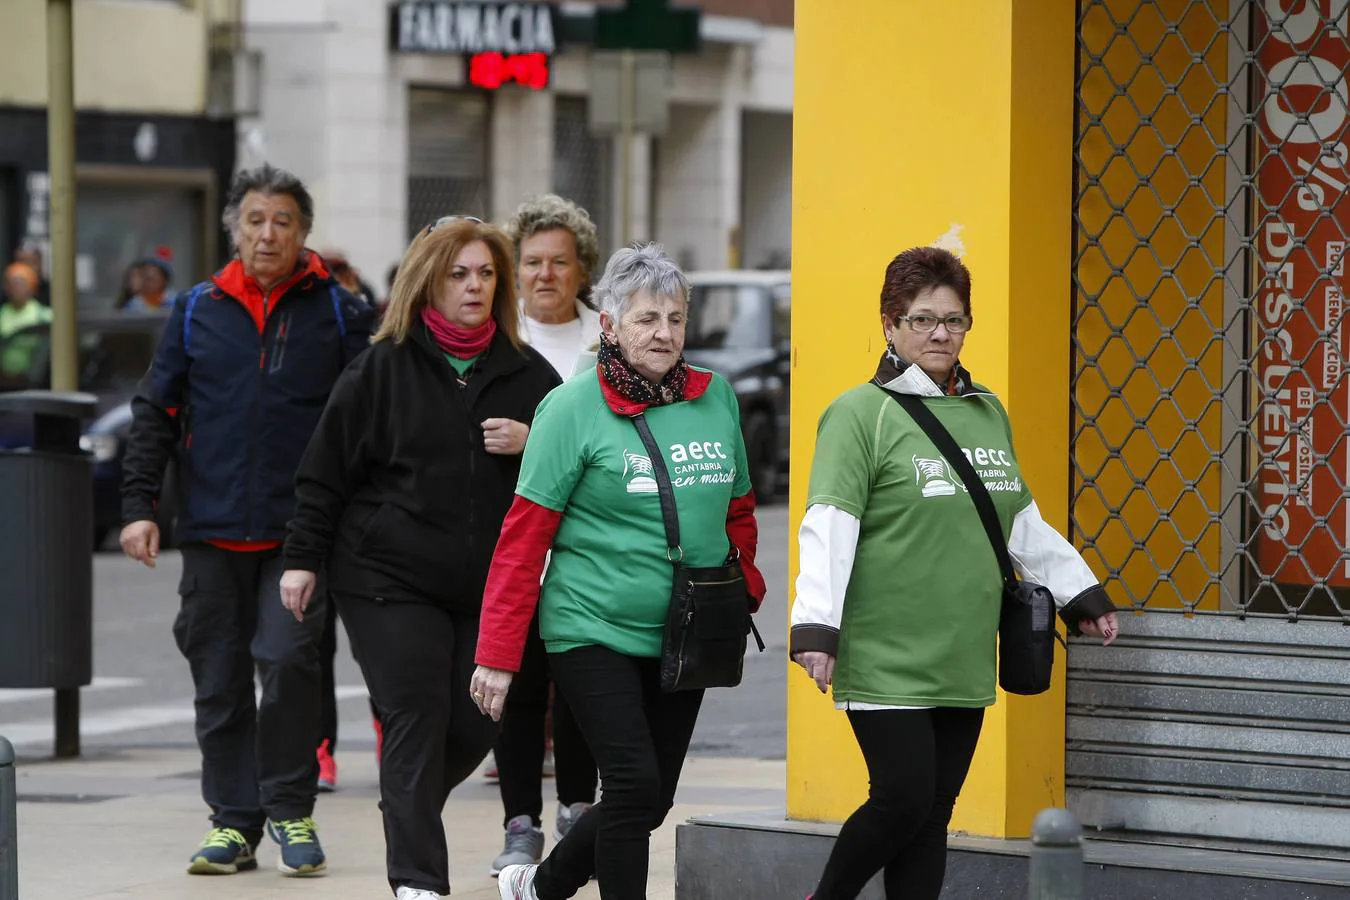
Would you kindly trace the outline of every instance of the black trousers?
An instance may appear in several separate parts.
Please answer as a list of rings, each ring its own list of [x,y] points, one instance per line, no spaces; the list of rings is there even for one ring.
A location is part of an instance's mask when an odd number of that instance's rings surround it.
[[[238,553],[198,542],[182,546],[183,572],[179,588],[181,606],[172,628],[177,645],[189,664],[195,687],[196,736],[202,753],[202,792],[215,826],[239,829],[252,843],[260,839],[266,818],[276,821],[312,815],[316,792],[317,764],[314,751],[319,729],[320,701],[319,640],[328,611],[321,585],[302,623],[281,604],[279,583],[284,567],[280,549]],[[254,670],[261,684],[261,701],[255,701]]]
[[[703,696],[702,690],[666,694],[660,690],[659,659],[629,657],[603,647],[589,646],[549,655],[550,666],[560,691],[566,697],[598,763],[602,785],[602,800],[579,820],[543,862],[536,874],[535,891],[539,900],[563,900],[571,897],[594,875],[598,879],[601,900],[629,900],[646,897],[650,832],[661,824],[671,808]]]
[[[551,679],[547,652],[539,633],[537,614],[531,624],[520,668],[512,680],[495,749],[505,823],[519,815],[529,815],[536,826],[540,825],[543,807],[542,786],[542,769],[545,747],[545,722],[548,711]],[[564,807],[579,802],[594,803],[598,777],[594,758],[562,692],[558,690],[553,699],[553,745],[557,799]]]
[[[885,895],[892,900],[939,900],[945,874],[947,827],[974,754],[983,719],[983,709],[937,707],[932,709],[851,711],[847,714],[868,768],[870,785],[868,799],[844,822],[812,900],[853,900],[878,870],[884,870]]]
[[[385,832],[388,879],[393,889],[403,886],[449,895],[449,861],[442,812],[451,790],[475,771],[492,747],[497,735],[496,723],[479,712],[469,693],[478,633],[478,613],[452,613],[430,603],[388,603],[335,591],[333,596],[382,723],[384,736],[380,772],[381,807]]]
[[[329,754],[335,753],[337,748],[338,720],[335,675],[335,661],[337,645],[337,632],[338,616],[335,609],[330,608],[322,633],[320,643],[321,683],[321,707],[319,745],[327,741]]]
[[[327,741],[329,754],[336,754],[338,735],[338,714],[335,675],[335,661],[337,646],[337,628],[339,615],[335,604],[330,604],[320,643],[320,657],[322,677],[321,720],[319,739],[319,745]],[[372,719],[378,723],[380,718],[372,698],[369,703]]]

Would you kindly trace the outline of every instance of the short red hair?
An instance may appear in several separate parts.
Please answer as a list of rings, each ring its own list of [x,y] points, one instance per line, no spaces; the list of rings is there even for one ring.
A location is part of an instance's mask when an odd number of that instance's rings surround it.
[[[971,315],[971,277],[969,271],[957,256],[946,250],[934,247],[918,247],[901,252],[888,265],[880,297],[882,315],[889,319],[905,314],[913,301],[920,293],[940,287],[950,287],[959,297],[966,315]]]

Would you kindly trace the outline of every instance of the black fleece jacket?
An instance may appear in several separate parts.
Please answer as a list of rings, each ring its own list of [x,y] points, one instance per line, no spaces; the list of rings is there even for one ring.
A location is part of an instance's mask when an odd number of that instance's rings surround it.
[[[481,423],[487,418],[504,417],[530,424],[539,401],[561,381],[549,363],[529,346],[514,347],[500,331],[463,384],[419,320],[405,343],[377,342],[351,365],[338,381],[301,462],[296,479],[297,510],[289,526],[284,552],[286,568],[317,571],[326,564],[329,590],[383,601],[426,602],[458,611],[477,611],[501,525],[513,499],[521,458],[487,453]]]

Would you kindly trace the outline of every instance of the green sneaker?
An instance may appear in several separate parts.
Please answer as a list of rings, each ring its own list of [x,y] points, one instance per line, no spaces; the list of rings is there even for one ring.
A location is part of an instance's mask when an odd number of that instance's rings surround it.
[[[258,868],[253,848],[241,832],[234,829],[217,827],[209,831],[192,857],[187,872],[196,875],[226,875]]]
[[[269,821],[267,827],[269,835],[280,845],[281,851],[278,867],[282,873],[291,876],[310,876],[322,874],[326,867],[326,859],[316,834],[317,828],[312,816],[278,821]]]

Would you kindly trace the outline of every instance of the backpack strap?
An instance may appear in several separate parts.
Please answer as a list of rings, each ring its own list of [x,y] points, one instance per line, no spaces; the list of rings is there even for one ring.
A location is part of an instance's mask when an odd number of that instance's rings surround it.
[[[184,353],[188,352],[190,346],[191,322],[195,306],[200,296],[207,288],[207,283],[203,282],[195,287],[186,299],[182,337]]]
[[[330,295],[339,331],[340,337],[345,340],[347,333],[347,323],[343,314],[341,301],[338,286],[335,284],[330,284]]]

